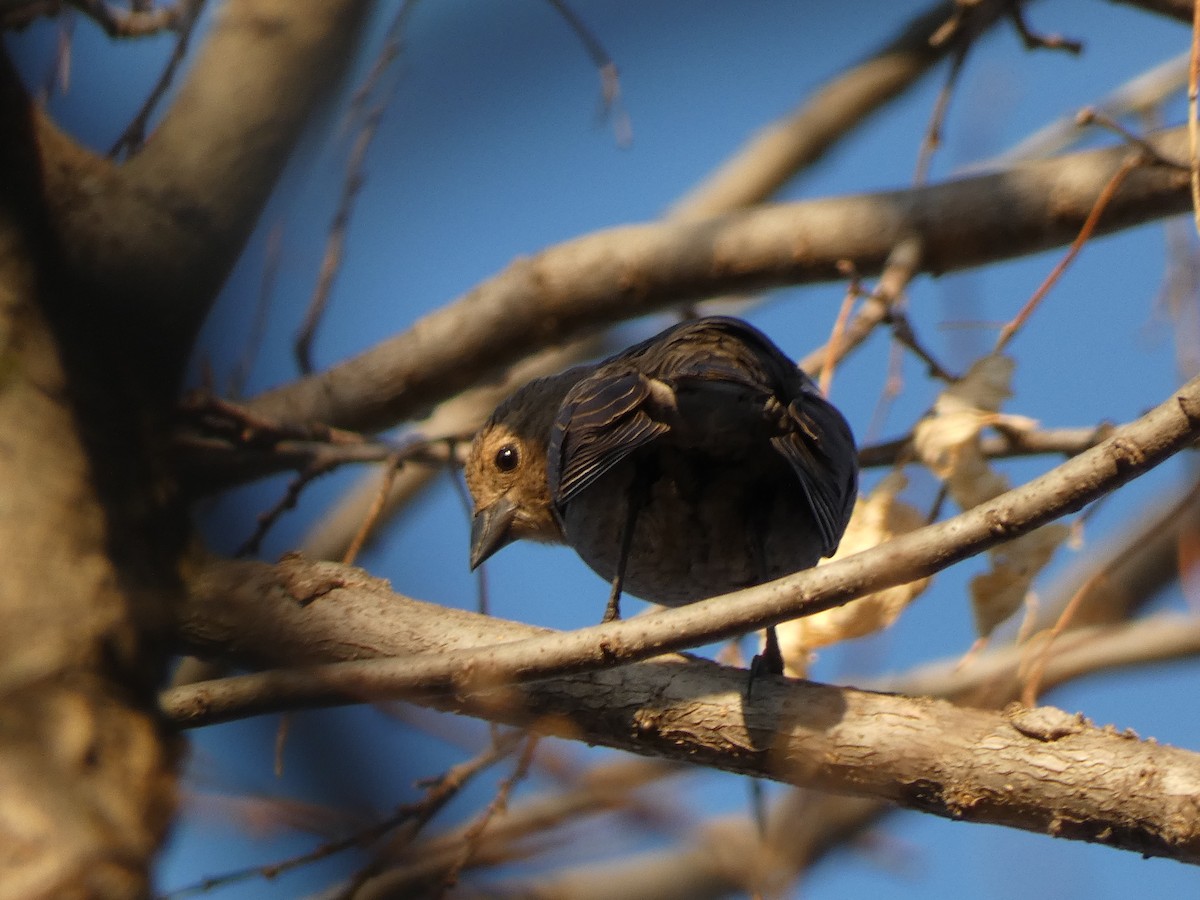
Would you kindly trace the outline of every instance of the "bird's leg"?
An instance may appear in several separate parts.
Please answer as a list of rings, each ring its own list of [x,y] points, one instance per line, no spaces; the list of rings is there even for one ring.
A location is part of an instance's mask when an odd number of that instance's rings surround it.
[[[754,680],[764,675],[784,675],[784,661],[774,626],[768,626],[765,630],[765,644],[761,653],[755,655],[751,663],[747,697],[752,696]],[[750,550],[757,575],[757,583],[761,584],[768,580],[767,576],[763,535],[756,531],[750,542]]]
[[[765,630],[765,643],[762,653],[756,656],[752,664],[752,674],[755,666],[759,668],[762,674],[780,675],[784,674],[784,661],[774,626],[768,626]]]
[[[649,489],[654,477],[648,459],[635,463],[634,474],[629,488],[627,500],[626,518],[621,531],[616,570],[613,577],[611,589],[602,623],[620,619],[619,603],[623,588],[624,577],[638,516],[648,497]]]
[[[765,675],[783,675],[783,658],[774,626],[767,626],[764,650],[752,658],[747,685],[747,701],[752,700],[755,680]],[[750,807],[760,841],[765,843],[767,839],[767,802],[762,779],[752,778],[750,782]],[[750,542],[750,550],[758,584],[767,580],[763,533],[756,529]]]
[[[632,536],[637,515],[637,509],[631,498],[627,511],[627,516],[622,531],[617,564],[617,568],[612,581],[611,589],[602,623],[620,619],[619,602],[622,592],[625,569],[632,540]]]

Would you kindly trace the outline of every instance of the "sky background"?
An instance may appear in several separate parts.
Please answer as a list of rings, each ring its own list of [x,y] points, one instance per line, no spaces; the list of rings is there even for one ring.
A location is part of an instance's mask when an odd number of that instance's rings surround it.
[[[600,228],[655,218],[759,129],[886,40],[919,5],[884,0],[841,3],[576,0],[574,7],[616,62],[634,140],[623,148],[600,111],[598,74],[575,37],[546,2],[445,0],[418,6],[407,27],[395,92],[367,162],[368,181],[353,214],[345,258],[314,352],[319,367],[352,355],[465,292],[521,255]],[[272,773],[275,717],[196,732],[187,781],[190,799],[160,870],[163,890],[303,851],[318,840],[278,829],[281,809],[303,818],[307,804],[329,804],[366,814],[416,799],[415,779],[440,773],[487,733],[481,724],[404,709],[398,719],[369,708],[295,716],[278,780]],[[1158,307],[1165,257],[1161,224],[1091,243],[1012,347],[1018,361],[1011,410],[1057,427],[1128,421],[1162,400],[1183,378],[1173,352],[1171,326]],[[848,897],[1105,898],[1195,896],[1199,879],[1190,866],[1010,830],[898,813],[871,840],[816,867],[803,886],[808,900]],[[1187,49],[1187,28],[1135,10],[1092,0],[1053,0],[1028,9],[1031,25],[1085,41],[1083,55],[1025,51],[1011,28],[997,27],[971,55],[953,100],[931,181],[1005,150],[1035,129],[1097,101],[1132,76]],[[293,161],[211,319],[198,359],[224,377],[242,354],[260,289],[268,231],[281,228],[282,250],[269,327],[249,387],[250,394],[295,376],[290,344],[313,285],[352,138],[317,128]],[[909,291],[913,326],[945,365],[960,372],[992,345],[996,326],[1016,312],[1062,254],[1057,251],[974,272],[916,280]],[[165,39],[113,44],[82,19],[74,29],[71,85],[49,101],[56,120],[92,148],[110,147],[148,91],[171,46]],[[360,563],[410,596],[472,609],[476,585],[467,568],[468,521],[446,475]],[[974,638],[965,585],[983,564],[975,559],[946,572],[890,632],[821,653],[812,675],[848,684],[964,652]],[[788,199],[906,187],[945,70],[943,66],[783,192]],[[1054,693],[1056,706],[1200,751],[1196,664],[1189,662],[1089,679]],[[513,545],[489,563],[493,614],[561,629],[596,623],[608,588],[566,548]],[[863,443],[906,432],[938,391],[912,358],[904,361],[904,390],[881,425],[871,426],[886,373],[882,334],[837,371],[832,393]],[[797,358],[826,339],[843,296],[844,284],[775,291],[749,317]],[[1046,583],[1131,523],[1145,503],[1183,481],[1182,463],[1176,460],[1110,499],[1087,525],[1082,551],[1062,550]],[[745,781],[698,771],[659,787],[654,796],[688,820],[746,808]],[[221,551],[238,546],[282,488],[279,479],[239,492],[204,512],[208,539]],[[267,538],[263,556],[273,558],[298,544],[309,524],[360,475],[348,472],[318,482]],[[361,860],[346,856],[267,882],[260,879],[212,893],[219,897],[291,897],[316,890]],[[603,820],[558,857],[583,859],[653,848],[663,839]],[[30,84],[44,83],[52,69],[57,26],[46,22],[8,40]],[[445,821],[463,821],[491,797],[487,781],[452,803]],[[394,6],[386,5],[366,41],[352,83],[370,66]],[[551,741],[546,750],[580,766],[605,752]],[[1041,458],[1005,466],[1015,484],[1047,469],[1053,461]],[[909,497],[926,508],[934,492],[928,479],[915,478]],[[667,318],[628,325],[630,341],[655,332]],[[1183,610],[1184,598],[1174,591],[1155,606]],[[551,785],[540,773],[521,788],[523,795]],[[1165,108],[1167,122],[1183,121],[1179,97]],[[335,98],[322,118],[335,127],[342,107]],[[865,474],[865,490],[882,474]]]

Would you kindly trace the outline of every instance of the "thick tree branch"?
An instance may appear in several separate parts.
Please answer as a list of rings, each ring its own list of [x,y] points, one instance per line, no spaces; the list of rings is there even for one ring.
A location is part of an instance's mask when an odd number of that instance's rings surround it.
[[[678,844],[626,859],[610,859],[602,862],[607,878],[595,881],[596,862],[537,875],[533,882],[555,897],[594,900],[616,900],[630,896],[659,900],[715,898],[765,884],[783,886],[833,849],[853,839],[895,807],[886,803],[813,791],[793,791],[782,798],[771,813],[765,844],[755,822],[742,814],[706,821]],[[1048,685],[1127,665],[1197,656],[1200,651],[1200,621],[1193,617],[1165,616],[1141,622],[1072,632],[1057,649],[1046,675]],[[900,693],[947,697],[976,706],[982,697],[1002,705],[1019,696],[1021,685],[1018,669],[1022,654],[1007,647],[985,653],[964,668],[959,657],[869,687]],[[577,816],[599,811],[587,805],[588,793],[571,792],[524,801],[484,835],[490,850],[472,857],[472,866],[504,858],[506,846],[528,838],[528,831],[550,830],[561,824],[553,812],[565,809]],[[430,838],[404,850],[393,868],[365,884],[354,900],[394,895],[406,886],[413,888],[449,864],[444,858],[453,851],[457,834],[453,832]],[[513,894],[529,893],[525,882],[506,882],[503,889]]]
[[[865,60],[827,82],[787,117],[766,126],[705,180],[671,207],[667,218],[692,221],[704,219],[767,200],[799,171],[818,161],[834,145],[916,81],[965,40],[972,40],[1002,18],[1009,4],[1003,0],[989,0],[967,9],[966,22],[950,39],[934,40],[959,8],[957,2],[939,2],[910,21],[896,37]]]
[[[127,349],[138,349],[169,391],[188,356],[195,333],[256,222],[261,209],[315,109],[353,56],[351,49],[369,5],[368,0],[230,0],[222,5],[215,25],[169,110],[143,150],[121,167],[83,150],[43,116],[39,136],[51,222],[75,275],[93,291],[88,303],[104,306]]]
[[[841,278],[846,259],[862,275],[877,274],[896,245],[911,237],[922,241],[921,270],[933,274],[1011,258],[1073,241],[1099,195],[1131,151],[1121,146],[1019,165],[1010,170],[911,190],[808,201],[759,208],[699,222],[668,222],[611,229],[569,241],[519,261],[449,305],[425,317],[412,328],[331,369],[261,395],[250,404],[259,415],[289,422],[321,421],[357,430],[373,430],[414,416],[479,380],[481,359],[493,369],[598,326],[715,294]],[[1098,230],[1108,232],[1188,209],[1187,173],[1165,166],[1146,166],[1132,173],[1107,209]],[[1186,157],[1186,134],[1180,129],[1159,134],[1155,146],[1173,160]]]
[[[161,418],[189,354],[194,332],[238,253],[315,102],[348,56],[366,1],[233,0],[147,153],[121,168],[77,146],[35,109],[0,49],[0,288],[0,351],[4,372],[0,401],[0,539],[9,552],[0,582],[0,897],[146,897],[150,867],[173,810],[176,743],[162,728],[152,702],[163,673],[165,632],[179,591],[178,569],[186,533],[185,513],[160,453]]]
[[[1044,592],[1041,618],[1050,624],[1080,588],[1088,593],[1069,630],[1055,642],[1042,682],[1047,689],[1089,674],[1169,659],[1194,658],[1200,654],[1200,621],[1194,617],[1162,616],[1136,622],[1121,622],[1131,609],[1144,603],[1179,576],[1178,543],[1187,530],[1196,528],[1197,504],[1193,498],[1182,509],[1168,498],[1195,497],[1195,491],[1174,490],[1150,503],[1138,522],[1108,546],[1092,551],[1084,564]],[[630,895],[630,884],[641,884],[641,895],[657,900],[727,896],[730,890],[751,885],[762,868],[755,854],[762,844],[755,823],[741,815],[705,825],[686,844],[631,859],[606,861],[604,889],[586,880],[587,865],[538,877],[539,886],[563,887],[563,896],[605,900]],[[780,822],[787,839],[771,843],[771,865],[796,874],[872,825],[893,808],[886,803],[804,791],[802,798],[784,797],[771,820]],[[1019,698],[1023,685],[1022,668],[1043,646],[1038,642],[1022,647],[995,647],[963,666],[961,657],[926,665],[897,677],[867,682],[866,687],[905,694],[937,696],[976,706],[1000,707]],[[521,884],[505,883],[504,888],[520,893]],[[1083,622],[1111,622],[1104,626],[1084,626]],[[729,855],[719,851],[728,847],[741,848]],[[408,874],[402,869],[394,873],[397,880]]]
[[[518,686],[506,686],[435,697],[431,705],[648,755],[658,755],[825,790],[881,798],[909,807],[965,820],[996,823],[1200,863],[1200,756],[1091,726],[1064,713],[1047,708],[1000,713],[960,708],[942,701],[877,694],[776,678],[756,684],[753,702],[745,701],[745,671],[673,656],[648,662]],[[297,563],[281,590],[280,575],[261,563],[219,567],[194,599],[186,627],[194,640],[244,663],[270,665],[306,659],[355,658],[378,653],[462,654],[463,649],[544,633],[541,629],[402,599],[367,579],[301,606],[294,596],[306,593],[300,574],[336,570]],[[182,709],[167,698],[167,711],[178,716]]]
[[[160,728],[151,703],[161,668],[161,635],[177,581],[157,551],[170,546],[175,532],[142,488],[152,473],[140,467],[141,447],[123,446],[118,454],[99,421],[106,416],[114,431],[128,426],[130,416],[96,401],[112,383],[87,365],[99,355],[80,338],[68,315],[74,289],[43,207],[32,108],[0,49],[0,169],[6,181],[0,192],[0,355],[4,372],[0,400],[0,546],[5,547],[0,589],[0,898],[117,898],[145,896],[151,860],[174,808],[173,743]],[[157,544],[141,528],[149,518],[159,527]]]

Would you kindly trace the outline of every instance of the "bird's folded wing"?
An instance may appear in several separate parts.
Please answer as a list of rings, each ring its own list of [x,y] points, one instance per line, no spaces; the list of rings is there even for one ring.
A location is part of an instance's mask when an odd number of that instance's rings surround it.
[[[795,365],[759,331],[742,321],[726,317],[709,317],[680,324],[650,353],[643,351],[639,362],[655,377],[671,382],[690,380],[728,383],[743,386],[758,393],[774,393],[782,383],[795,379],[798,373]]]
[[[853,507],[857,479],[854,443],[844,419],[831,404],[815,394],[806,393],[788,405],[788,414],[795,427],[784,434],[771,438],[772,445],[790,464],[811,508],[822,539],[822,555],[828,557],[835,552]]]
[[[644,406],[652,393],[648,380],[636,372],[623,374],[600,374],[584,379],[569,392],[552,427],[548,455],[548,474],[551,497],[560,509],[605,473],[635,451],[670,429],[668,425],[651,417]]]

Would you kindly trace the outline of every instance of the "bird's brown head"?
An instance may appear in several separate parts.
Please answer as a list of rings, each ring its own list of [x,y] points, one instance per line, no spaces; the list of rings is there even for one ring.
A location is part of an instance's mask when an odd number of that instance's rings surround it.
[[[553,542],[563,541],[561,529],[552,509],[547,476],[547,449],[551,427],[566,393],[587,370],[573,369],[558,375],[536,380],[524,386],[499,405],[474,439],[464,469],[466,481],[474,501],[470,562],[472,570],[511,541],[522,539]]]

